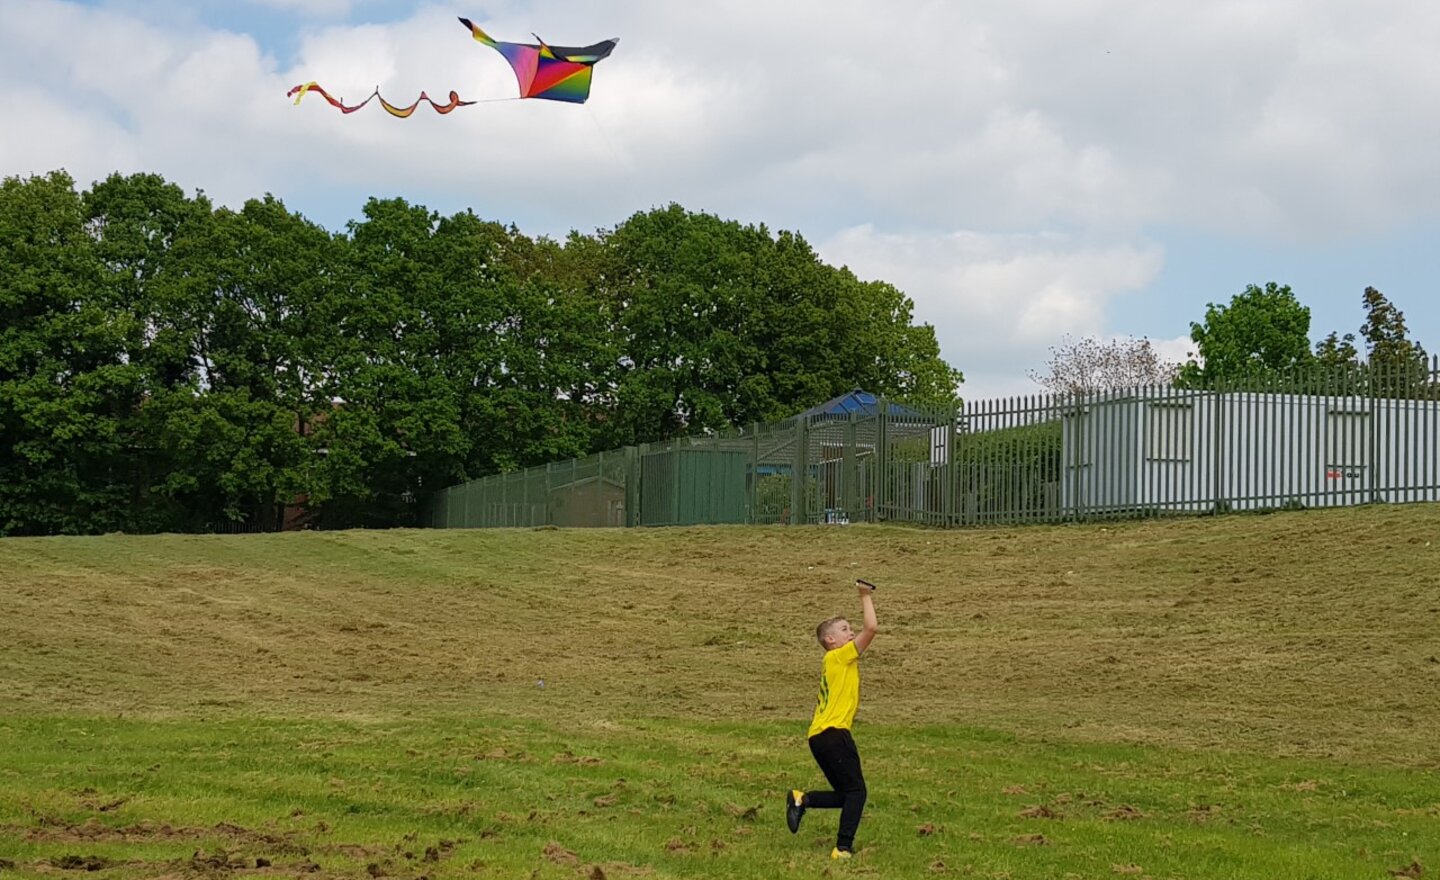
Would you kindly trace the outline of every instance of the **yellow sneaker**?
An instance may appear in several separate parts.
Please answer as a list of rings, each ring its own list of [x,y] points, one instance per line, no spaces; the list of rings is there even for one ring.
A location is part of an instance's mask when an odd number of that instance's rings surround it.
[[[832,860],[848,860],[852,858],[853,854],[850,850],[842,850],[838,848],[833,849],[831,855]]]

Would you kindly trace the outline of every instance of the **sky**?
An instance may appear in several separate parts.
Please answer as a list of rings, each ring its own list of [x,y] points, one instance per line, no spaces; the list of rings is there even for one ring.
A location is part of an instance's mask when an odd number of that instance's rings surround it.
[[[447,215],[468,209],[534,236],[611,228],[635,213],[671,204],[804,235],[825,261],[898,286],[915,302],[915,320],[934,326],[943,357],[966,374],[961,394],[971,400],[1036,393],[1052,347],[1083,338],[1146,338],[1175,361],[1190,353],[1189,325],[1252,284],[1286,283],[1312,312],[1312,337],[1359,331],[1363,288],[1375,285],[1404,313],[1413,339],[1440,351],[1440,52],[1440,5],[1427,0],[975,0],[963,4],[933,0],[734,0],[710,5],[651,0],[463,0],[464,5],[381,0],[0,0],[0,178],[67,170],[83,188],[113,172],[153,172],[229,206],[269,193],[316,223],[340,232],[370,197],[401,197]],[[515,79],[499,54],[471,39],[455,18],[468,17],[499,39],[579,46],[619,36],[616,52],[595,68],[592,98],[584,105],[518,100]],[[409,119],[395,119],[374,106],[344,117],[313,95],[296,107],[285,92],[309,80],[352,102],[379,88],[392,103],[408,104],[423,90],[443,101],[451,89],[482,102],[441,117],[423,106]]]

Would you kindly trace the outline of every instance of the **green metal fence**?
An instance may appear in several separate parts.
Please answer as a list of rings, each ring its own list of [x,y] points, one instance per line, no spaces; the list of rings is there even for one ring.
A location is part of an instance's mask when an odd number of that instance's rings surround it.
[[[471,481],[439,492],[430,502],[429,519],[431,526],[445,528],[470,527],[581,526],[623,526],[635,524],[627,514],[639,506],[629,493],[639,485],[634,476],[635,450],[629,448]]]
[[[1208,388],[1156,387],[1075,395],[1034,395],[931,411],[882,401],[862,413],[797,417],[786,422],[633,447],[474,481],[439,492],[431,501],[430,522],[436,527],[607,526],[722,524],[840,524],[852,522],[903,522],[945,527],[1385,503],[1440,501],[1440,358],[1398,369],[1352,368],[1280,375]]]

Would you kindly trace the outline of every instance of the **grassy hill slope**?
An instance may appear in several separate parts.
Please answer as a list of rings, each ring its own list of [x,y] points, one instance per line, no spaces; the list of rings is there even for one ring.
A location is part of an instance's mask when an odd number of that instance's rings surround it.
[[[872,527],[594,531],[365,532],[222,537],[128,536],[0,541],[0,876],[267,880],[271,877],[584,880],[639,878],[975,877],[1041,880],[1122,876],[1195,879],[1420,877],[1440,862],[1440,638],[1440,507],[1413,506],[1182,521],[954,532]],[[857,611],[854,576],[876,579],[882,632],[863,661],[864,698],[856,731],[871,788],[855,862],[831,869],[835,816],[812,811],[796,838],[783,828],[780,792],[822,784],[803,743],[821,655],[811,633],[820,618]]]
[[[1080,741],[1144,743],[1346,758],[1415,767],[1440,764],[1440,506],[1410,506],[1163,522],[944,532],[881,527],[346,532],[214,537],[178,536],[0,540],[0,715],[123,715],[144,718],[293,717],[363,719],[484,714],[532,718],[775,720],[801,722],[808,715],[819,656],[813,625],[827,615],[859,613],[851,582],[857,574],[876,580],[882,632],[866,658],[862,722],[898,725],[966,725]]]

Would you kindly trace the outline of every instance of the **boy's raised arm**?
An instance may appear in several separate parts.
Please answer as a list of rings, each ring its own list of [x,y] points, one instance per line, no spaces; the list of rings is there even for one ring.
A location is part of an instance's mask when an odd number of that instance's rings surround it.
[[[863,623],[861,631],[856,635],[854,641],[857,653],[862,653],[867,649],[877,632],[878,624],[873,599],[873,586],[862,581],[858,583],[858,588],[863,610]]]

